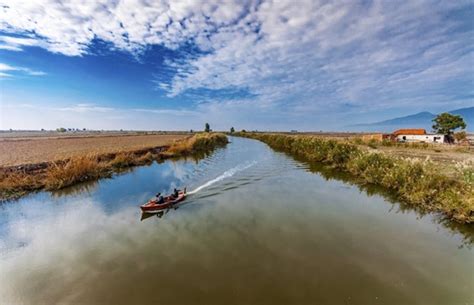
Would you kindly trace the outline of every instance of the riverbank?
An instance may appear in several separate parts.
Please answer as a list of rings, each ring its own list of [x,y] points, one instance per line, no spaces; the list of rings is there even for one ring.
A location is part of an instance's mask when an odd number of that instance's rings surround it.
[[[309,162],[317,162],[351,174],[358,183],[382,186],[395,194],[397,198],[406,203],[428,211],[435,211],[443,213],[447,217],[460,223],[474,223],[474,173],[472,168],[461,168],[448,175],[442,173],[434,163],[428,160],[416,160],[392,156],[363,149],[354,143],[306,135],[291,135],[260,133],[238,133],[234,135],[260,140],[274,149],[286,152]]]
[[[216,133],[201,133],[191,136],[183,137],[168,144],[131,150],[102,153],[91,152],[61,160],[32,163],[20,166],[0,167],[0,201],[18,198],[30,192],[40,190],[57,190],[78,183],[111,176],[112,174],[134,166],[149,164],[153,162],[171,158],[197,155],[207,153],[218,147],[227,144],[227,138],[224,134]]]

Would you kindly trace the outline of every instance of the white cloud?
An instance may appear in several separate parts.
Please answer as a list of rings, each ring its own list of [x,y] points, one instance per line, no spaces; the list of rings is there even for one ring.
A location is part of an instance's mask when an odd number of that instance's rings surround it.
[[[114,1],[110,0],[90,1],[59,2],[54,0],[19,1],[11,0],[3,0],[2,5],[2,19],[0,23],[0,30],[7,32],[25,33],[29,35],[34,31],[36,39],[33,43],[41,46],[53,52],[74,56],[85,54],[91,41],[96,38],[111,42],[115,47],[133,52],[138,51],[151,44],[159,44],[174,49],[184,42],[214,30],[219,26],[223,26],[232,22],[238,18],[246,5],[240,5],[239,1],[222,0],[211,3],[207,1],[146,1],[136,0]]]
[[[0,63],[0,72],[0,77],[12,77],[13,75],[6,73],[4,73],[4,71],[15,72],[20,72],[28,75],[35,76],[42,76],[46,75],[46,73],[42,71],[38,71],[23,67],[17,67],[9,65],[4,63]]]
[[[23,50],[19,47],[11,45],[4,44],[0,44],[0,50],[17,51],[21,51]]]
[[[190,90],[202,88],[217,90],[232,88],[242,88],[254,96],[251,103],[246,100],[232,102],[247,106],[249,111],[255,107],[290,113],[295,116],[321,113],[326,108],[344,112],[345,105],[351,105],[351,111],[363,111],[367,107],[374,109],[390,108],[395,104],[411,106],[416,102],[426,108],[455,103],[458,92],[472,92],[473,27],[469,17],[457,14],[463,10],[469,10],[470,1],[438,2],[419,0],[401,3],[390,1],[356,1],[330,2],[309,0],[293,1],[240,1],[236,0],[192,1],[110,0],[61,2],[53,0],[20,1],[1,0],[0,30],[9,34],[1,38],[4,48],[19,49],[25,46],[38,46],[53,52],[71,56],[80,56],[93,51],[88,48],[95,38],[110,43],[113,48],[125,50],[138,55],[151,45],[160,45],[175,50],[187,42],[193,44],[206,53],[183,55],[179,58],[169,58],[165,64],[175,73],[172,79],[157,79],[157,88],[167,91],[170,96],[180,95]],[[229,104],[213,100],[225,109]]]
[[[8,78],[12,77],[12,75],[7,73],[1,72],[0,73],[0,78]]]
[[[96,112],[102,112],[100,113],[111,112],[115,110],[116,109],[109,107],[104,107],[93,104],[85,103],[79,103],[81,104],[70,105],[72,106],[53,108],[49,108],[52,110],[81,113]]]
[[[12,71],[17,70],[17,68],[9,65],[8,64],[0,63],[0,71]]]
[[[136,109],[132,109],[132,111],[145,113],[158,114],[176,116],[177,116],[201,115],[199,114],[202,114],[197,111],[188,110],[184,109],[160,109],[140,108],[134,108]]]
[[[0,42],[2,42],[2,44],[0,44],[0,49],[12,51],[22,51],[22,47],[25,46],[40,46],[44,45],[41,41],[37,39],[21,37],[5,36],[0,36]]]

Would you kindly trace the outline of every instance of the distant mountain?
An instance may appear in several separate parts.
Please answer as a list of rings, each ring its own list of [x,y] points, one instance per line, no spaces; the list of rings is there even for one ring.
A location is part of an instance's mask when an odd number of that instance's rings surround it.
[[[432,131],[432,121],[436,116],[435,114],[428,112],[421,112],[416,114],[406,116],[373,123],[353,125],[349,127],[360,130],[371,131],[393,131],[394,129],[405,128],[423,128],[428,131]],[[467,125],[467,131],[474,131],[474,107],[467,107],[469,108],[455,109],[457,110],[447,111],[449,113],[462,116]]]

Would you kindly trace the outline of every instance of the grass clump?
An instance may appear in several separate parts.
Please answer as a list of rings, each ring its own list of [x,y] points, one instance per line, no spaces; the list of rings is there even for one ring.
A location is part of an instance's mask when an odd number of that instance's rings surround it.
[[[120,169],[127,168],[131,166],[136,165],[137,161],[137,159],[132,152],[124,152],[122,153],[118,153],[109,163],[110,166],[116,169]]]
[[[247,133],[238,135],[260,140],[275,149],[282,150],[311,162],[319,162],[342,171],[352,174],[359,183],[378,185],[390,190],[400,199],[406,203],[430,211],[439,211],[460,223],[474,223],[474,172],[471,167],[464,168],[457,174],[453,176],[448,176],[441,174],[435,165],[429,160],[423,161],[397,158],[374,152],[370,152],[359,148],[357,144],[310,136],[297,136],[277,134]],[[423,144],[418,147],[427,148]]]
[[[223,134],[219,133],[200,133],[195,135],[184,140],[175,141],[169,148],[165,154],[176,157],[183,156],[188,156],[193,154],[205,152],[216,147],[222,146],[228,143],[227,137]]]
[[[22,171],[18,172],[4,172],[0,173],[0,198],[9,198],[21,196],[25,194],[30,191],[33,191],[41,187],[40,181],[31,175],[29,175]]]
[[[84,156],[80,157],[72,158],[65,162],[54,163],[49,167],[43,180],[44,187],[49,190],[56,190],[76,183],[94,179],[100,177],[104,170],[103,164],[97,162],[97,158],[93,156]]]

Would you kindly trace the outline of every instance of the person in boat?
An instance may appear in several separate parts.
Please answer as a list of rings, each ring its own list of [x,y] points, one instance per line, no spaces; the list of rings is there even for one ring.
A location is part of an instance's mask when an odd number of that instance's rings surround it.
[[[158,193],[157,195],[156,193],[156,201],[159,205],[160,204],[164,203],[164,199],[162,195],[160,194],[162,193]]]
[[[174,191],[172,196],[175,198],[178,198],[179,194],[179,190],[175,188],[174,187]]]

